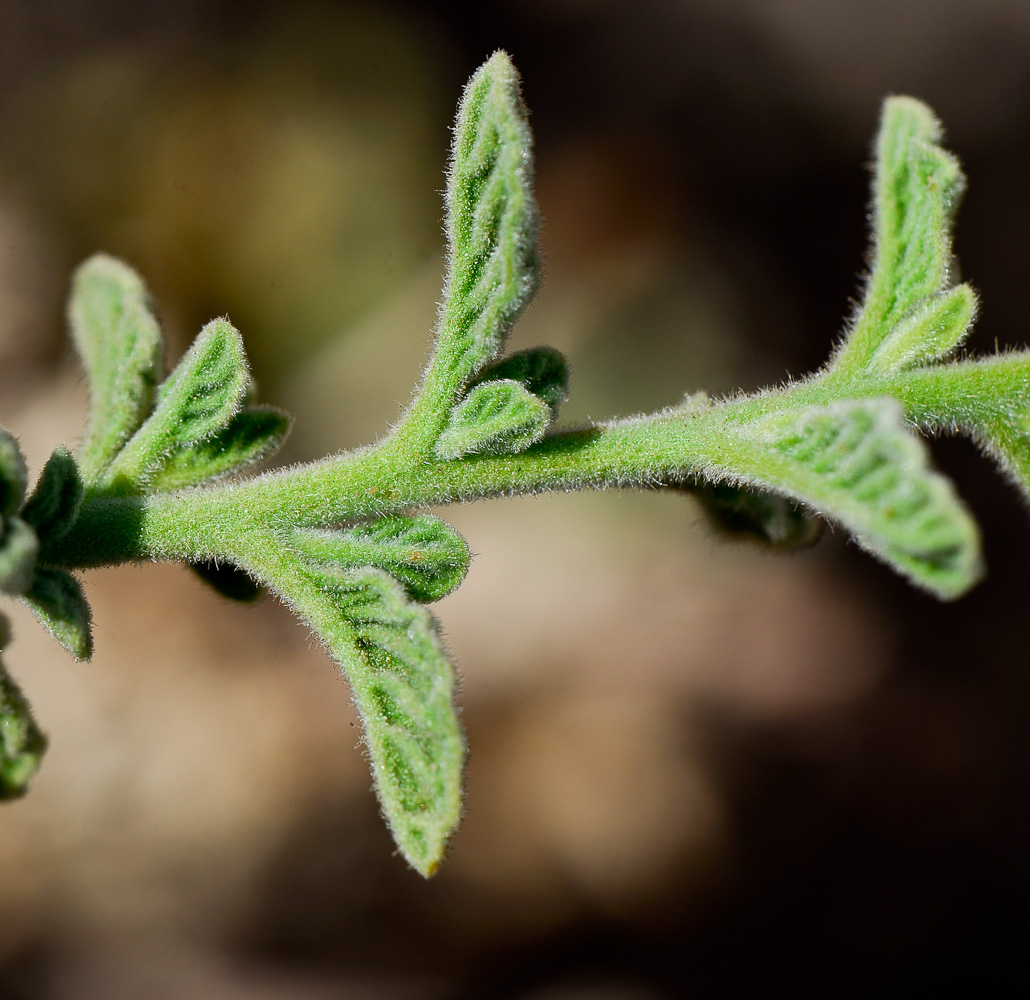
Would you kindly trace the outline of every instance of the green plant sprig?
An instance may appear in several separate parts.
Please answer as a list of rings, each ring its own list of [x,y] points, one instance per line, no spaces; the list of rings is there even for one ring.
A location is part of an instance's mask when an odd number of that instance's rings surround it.
[[[842,525],[861,546],[940,599],[953,599],[971,588],[983,573],[978,527],[950,481],[934,468],[921,433],[968,433],[1030,494],[1030,351],[950,361],[971,327],[978,302],[970,286],[950,284],[952,214],[964,180],[956,160],[941,147],[941,127],[927,107],[907,97],[886,100],[877,145],[873,190],[874,246],[863,303],[824,369],[801,381],[714,401],[699,393],[655,414],[569,428],[554,425],[568,390],[568,367],[559,352],[543,347],[504,356],[506,335],[539,286],[539,217],[533,195],[531,138],[517,74],[506,53],[498,52],[471,78],[458,111],[447,188],[448,273],[433,353],[410,405],[394,428],[374,446],[242,480],[237,473],[274,452],[290,428],[286,414],[250,403],[251,386],[242,340],[225,318],[209,323],[170,375],[161,379],[162,338],[141,279],[121,261],[101,255],[88,260],[75,275],[69,312],[73,338],[87,373],[92,407],[77,455],[57,448],[28,497],[25,464],[12,436],[0,434],[0,587],[26,601],[58,641],[81,660],[92,653],[89,607],[73,570],[132,561],[183,561],[232,596],[248,598],[261,586],[275,593],[314,630],[351,683],[383,812],[404,857],[425,876],[436,870],[461,813],[465,745],[455,706],[455,674],[427,605],[460,584],[469,563],[468,545],[430,507],[485,498],[589,488],[672,488],[691,491],[724,526],[781,546],[811,541],[818,517]],[[21,795],[46,746],[23,696],[0,667],[0,796]]]

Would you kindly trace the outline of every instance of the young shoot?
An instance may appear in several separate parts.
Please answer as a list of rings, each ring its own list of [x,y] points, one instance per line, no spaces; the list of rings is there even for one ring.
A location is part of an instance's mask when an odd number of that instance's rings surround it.
[[[76,451],[58,445],[30,488],[26,465],[14,437],[0,431],[0,588],[26,603],[56,640],[79,660],[92,656],[90,612],[78,572],[133,561],[177,561],[190,565],[229,596],[248,599],[266,588],[297,612],[347,677],[360,717],[381,809],[404,858],[426,877],[436,870],[462,813],[465,742],[455,703],[455,673],[428,605],[459,586],[467,570],[470,550],[461,535],[427,510],[440,505],[547,491],[658,486],[692,491],[716,520],[777,546],[811,542],[822,518],[844,528],[861,546],[932,595],[947,601],[966,593],[983,575],[978,527],[950,480],[934,468],[924,437],[941,431],[971,435],[1025,493],[1030,492],[1030,351],[954,359],[976,315],[976,293],[950,279],[952,213],[964,182],[958,163],[941,145],[941,127],[928,107],[906,96],[885,101],[876,149],[871,265],[863,301],[825,367],[803,380],[720,400],[690,398],[652,415],[565,428],[558,420],[569,382],[565,358],[548,346],[507,355],[505,337],[539,286],[538,212],[534,198],[531,137],[517,73],[505,52],[496,52],[471,78],[458,109],[446,190],[448,269],[432,354],[410,405],[391,431],[371,447],[248,478],[240,473],[276,452],[290,428],[287,414],[249,402],[251,385],[243,342],[227,318],[209,322],[171,373],[162,372],[163,340],[142,280],[123,262],[101,254],[86,261],[74,276],[69,311],[71,334],[87,376],[91,408]],[[47,746],[22,692],[0,665],[0,798],[23,794]]]

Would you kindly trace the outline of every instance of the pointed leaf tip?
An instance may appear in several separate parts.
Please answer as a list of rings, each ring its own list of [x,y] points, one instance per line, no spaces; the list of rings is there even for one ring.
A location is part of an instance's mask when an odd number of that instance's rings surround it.
[[[471,77],[457,112],[446,196],[449,268],[435,362],[460,387],[497,354],[509,329],[536,292],[539,284],[539,216],[533,191],[532,140],[518,74],[507,54],[499,50]]]
[[[78,660],[90,660],[93,650],[91,625],[92,619],[91,610],[78,580],[71,574],[63,570],[51,567],[38,567],[30,587],[21,596],[22,601],[31,609],[41,623],[54,639]]]
[[[22,518],[33,527],[42,542],[51,542],[59,538],[70,528],[76,517],[83,497],[84,487],[77,463],[66,447],[58,446],[46,462],[35,487],[21,513]]]

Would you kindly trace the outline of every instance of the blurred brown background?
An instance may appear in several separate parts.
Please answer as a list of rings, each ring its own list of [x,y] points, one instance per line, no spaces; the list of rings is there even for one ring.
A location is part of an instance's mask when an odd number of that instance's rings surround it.
[[[89,574],[98,652],[89,666],[71,663],[19,609],[7,661],[52,737],[52,750],[28,799],[0,810],[0,999],[271,998],[610,1000],[748,996],[774,983],[803,996],[924,995],[948,983],[992,994],[994,977],[1025,970],[1030,772],[1027,580],[1030,522],[1016,495],[966,441],[943,441],[934,450],[982,520],[990,579],[951,607],[920,595],[832,533],[814,550],[785,558],[714,538],[691,500],[669,495],[585,495],[485,504],[448,513],[478,553],[465,586],[437,609],[463,674],[462,705],[471,745],[466,821],[438,878],[427,884],[403,866],[378,818],[345,684],[292,616],[271,601],[239,608],[214,596],[181,567],[131,567]],[[497,46],[513,53],[533,112],[547,265],[545,288],[514,334],[513,347],[552,342],[574,366],[570,420],[659,408],[696,389],[753,388],[821,364],[856,292],[865,246],[866,162],[882,96],[907,91],[936,107],[972,180],[956,237],[964,274],[984,296],[975,349],[1024,343],[1030,243],[1030,8],[1024,0],[636,0],[498,0],[475,16],[446,3],[268,3],[258,0],[1,0],[0,5],[0,420],[19,435],[35,470],[58,440],[76,441],[86,401],[61,318],[69,272],[98,248],[126,257],[148,278],[175,356],[206,319],[227,313],[246,338],[263,397],[296,413],[288,461],[370,441],[397,417],[423,361],[442,277],[439,194],[453,108],[467,75]]]

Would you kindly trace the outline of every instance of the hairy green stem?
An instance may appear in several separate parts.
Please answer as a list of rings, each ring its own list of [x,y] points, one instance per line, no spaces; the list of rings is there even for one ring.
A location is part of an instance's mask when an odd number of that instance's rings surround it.
[[[376,447],[226,485],[207,486],[142,497],[87,497],[72,530],[44,550],[43,559],[49,564],[78,569],[135,560],[240,559],[251,547],[240,542],[249,532],[356,521],[412,509],[493,497],[608,486],[643,487],[687,481],[702,469],[708,476],[733,478],[747,473],[748,447],[732,428],[765,415],[798,409],[843,396],[854,399],[892,396],[903,402],[909,420],[940,425],[966,425],[978,414],[965,412],[953,401],[974,398],[975,384],[989,375],[983,364],[963,363],[893,375],[889,378],[840,381],[820,376],[776,391],[701,408],[675,409],[647,416],[554,433],[519,454],[469,456],[457,461],[438,461],[411,444],[402,429]],[[1030,397],[1023,358],[1010,377],[1012,396]]]

